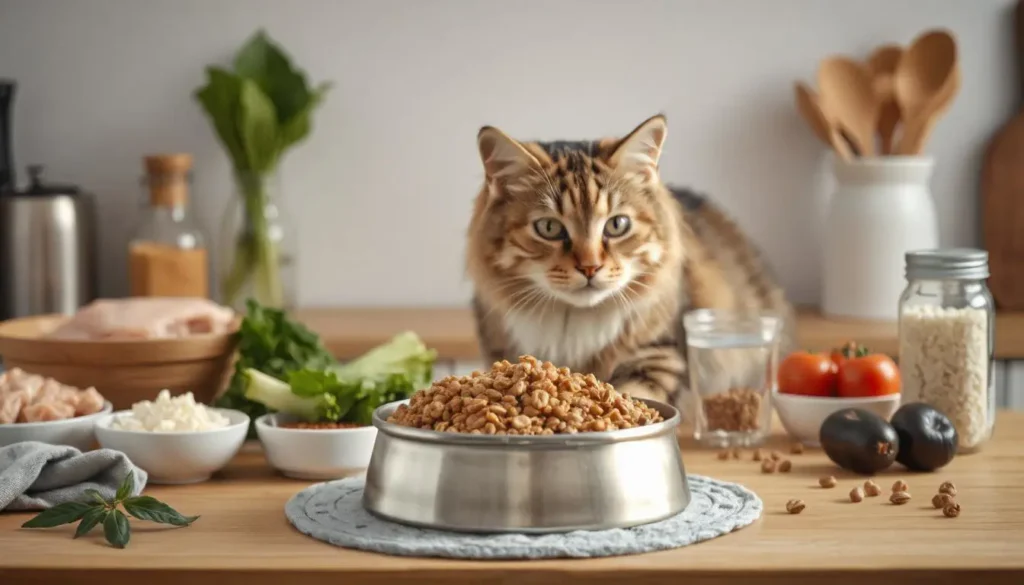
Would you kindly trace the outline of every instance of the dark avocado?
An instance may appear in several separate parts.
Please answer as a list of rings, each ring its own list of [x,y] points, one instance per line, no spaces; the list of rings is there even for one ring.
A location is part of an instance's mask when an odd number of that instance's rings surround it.
[[[870,475],[890,467],[894,461],[899,450],[900,438],[889,423],[874,413],[862,409],[847,408],[832,413],[823,421],[819,435],[821,445],[827,456],[840,467],[864,475]]]
[[[949,463],[956,456],[958,445],[958,434],[953,424],[944,413],[924,403],[916,402],[902,405],[889,421],[899,436],[899,450],[896,461],[913,471],[930,471],[938,469]]]

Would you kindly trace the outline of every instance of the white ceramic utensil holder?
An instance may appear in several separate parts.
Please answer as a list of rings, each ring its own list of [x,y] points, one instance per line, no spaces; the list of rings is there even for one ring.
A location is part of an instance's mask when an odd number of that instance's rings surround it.
[[[893,156],[860,159],[849,162],[834,160],[836,186],[826,214],[823,254],[823,293],[822,312],[830,317],[896,321],[898,317],[898,301],[905,286],[904,269],[904,254],[912,250],[936,248],[939,244],[936,210],[929,186],[935,161],[930,157]]]

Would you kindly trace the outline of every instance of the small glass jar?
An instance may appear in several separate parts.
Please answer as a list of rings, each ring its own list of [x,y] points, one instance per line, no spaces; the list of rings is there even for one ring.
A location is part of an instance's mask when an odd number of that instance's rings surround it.
[[[210,264],[204,234],[190,212],[188,204],[190,193],[192,158],[189,154],[148,155],[144,160],[147,173],[142,182],[148,202],[136,231],[129,244],[129,272],[130,292],[132,296],[192,297],[209,298]]]
[[[986,283],[989,273],[987,251],[973,249],[938,249],[909,252],[905,256],[907,286],[900,298],[899,313],[899,364],[902,382],[902,402],[924,402],[941,411],[952,421],[959,438],[958,451],[962,453],[977,451],[991,436],[994,428],[996,409],[993,354],[995,313],[994,302]]]
[[[781,319],[771,314],[750,314],[700,308],[684,315],[690,388],[693,404],[689,417],[694,424],[694,438],[703,445],[718,448],[747,447],[761,444],[770,431],[771,417],[771,395],[777,378],[778,348]]]

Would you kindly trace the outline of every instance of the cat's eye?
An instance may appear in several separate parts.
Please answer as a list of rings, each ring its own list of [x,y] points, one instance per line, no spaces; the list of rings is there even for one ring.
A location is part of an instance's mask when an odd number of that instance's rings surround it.
[[[560,240],[566,238],[566,230],[563,224],[558,220],[551,218],[543,218],[535,221],[533,225],[538,235],[543,238],[549,240]]]
[[[622,236],[628,232],[631,226],[631,221],[629,217],[625,215],[616,215],[607,221],[604,228],[604,234],[608,237],[618,237]]]

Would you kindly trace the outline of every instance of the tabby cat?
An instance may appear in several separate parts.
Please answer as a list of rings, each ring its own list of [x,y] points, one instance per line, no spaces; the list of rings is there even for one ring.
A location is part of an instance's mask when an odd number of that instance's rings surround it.
[[[483,355],[493,362],[529,354],[578,371],[591,372],[632,396],[672,402],[688,384],[683,313],[694,308],[773,311],[783,317],[783,347],[787,347],[792,329],[792,310],[754,246],[723,211],[691,191],[667,187],[659,180],[658,163],[667,132],[666,119],[659,115],[648,119],[624,138],[584,142],[518,142],[494,127],[483,127],[478,134],[478,146],[487,179],[477,197],[468,234],[467,270],[475,289],[473,303]]]

